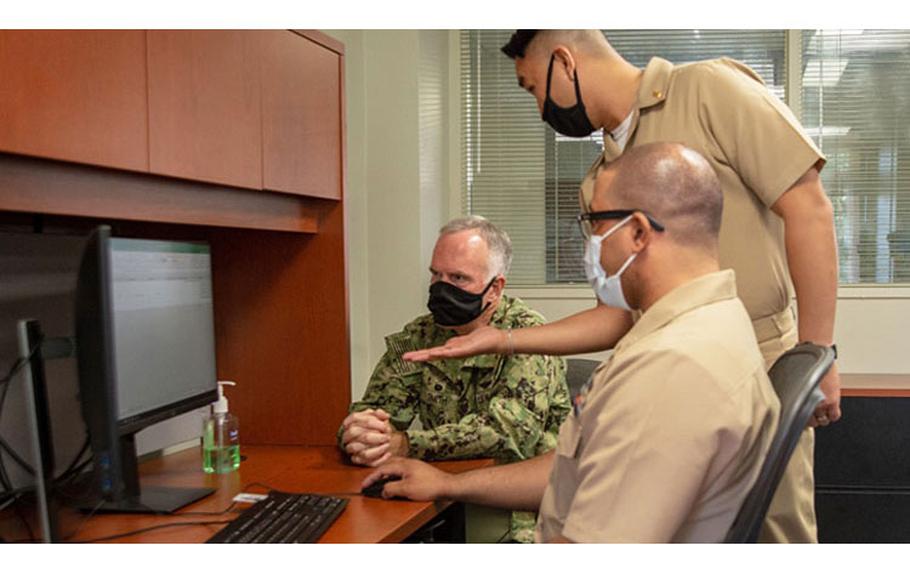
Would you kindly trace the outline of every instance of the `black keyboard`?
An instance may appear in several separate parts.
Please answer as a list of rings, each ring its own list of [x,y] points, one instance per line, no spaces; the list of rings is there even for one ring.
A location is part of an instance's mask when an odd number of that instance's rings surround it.
[[[349,500],[323,495],[288,493],[271,491],[265,499],[254,504],[208,540],[209,543],[315,543],[342,512]]]

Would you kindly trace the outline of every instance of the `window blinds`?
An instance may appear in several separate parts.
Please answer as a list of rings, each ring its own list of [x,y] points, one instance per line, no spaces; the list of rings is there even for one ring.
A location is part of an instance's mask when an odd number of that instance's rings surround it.
[[[840,261],[840,281],[845,284],[868,283],[905,283],[910,281],[910,126],[910,31],[864,30],[809,30],[802,32],[802,122],[829,160],[822,172],[822,180],[834,206]]]
[[[907,162],[900,159],[910,136],[910,97],[910,31],[841,30],[831,31],[810,30],[798,33],[802,74],[794,79],[803,107],[794,111],[830,160],[821,176],[835,208],[842,283],[910,282],[910,192]],[[527,285],[585,282],[581,259],[584,244],[573,221],[578,211],[577,188],[588,167],[601,150],[600,132],[581,140],[559,136],[541,121],[534,99],[517,86],[513,62],[498,51],[514,30],[466,30],[461,33],[464,211],[486,216],[510,233],[516,252],[510,282]],[[760,73],[771,92],[787,101],[787,32],[783,30],[689,30],[603,30],[613,45],[630,63],[643,68],[654,55],[679,63],[725,56],[741,60]]]

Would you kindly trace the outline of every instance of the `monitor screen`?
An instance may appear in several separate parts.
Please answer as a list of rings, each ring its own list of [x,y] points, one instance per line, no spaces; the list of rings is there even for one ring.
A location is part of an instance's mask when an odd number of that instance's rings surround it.
[[[93,474],[100,499],[89,509],[97,511],[171,512],[212,492],[212,488],[140,486],[134,433],[148,426],[217,400],[211,268],[208,244],[112,238],[110,227],[100,225],[86,242],[77,280],[75,309],[81,409],[88,429],[93,455]]]
[[[185,402],[211,393],[216,387],[211,267],[210,253],[208,244],[134,239],[110,238],[110,249],[113,320],[114,363],[116,371],[117,416],[121,431],[136,430],[161,419],[161,413],[186,411]]]

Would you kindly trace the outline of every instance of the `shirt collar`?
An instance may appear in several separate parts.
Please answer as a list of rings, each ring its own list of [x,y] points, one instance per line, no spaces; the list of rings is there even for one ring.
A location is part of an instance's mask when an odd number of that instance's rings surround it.
[[[639,110],[645,109],[664,102],[668,98],[670,80],[673,68],[673,64],[666,60],[658,57],[653,57],[644,70],[638,92],[635,108]]]
[[[617,353],[670,323],[682,315],[703,306],[738,297],[733,269],[726,269],[699,277],[676,288],[662,297],[649,308],[616,346]]]
[[[617,146],[622,150],[625,146],[628,140],[630,133],[633,119],[635,115],[634,110],[627,115],[627,116],[616,128],[609,133],[610,138],[617,143]]]
[[[463,361],[463,366],[467,367],[486,368],[495,368],[501,360],[501,356],[497,354],[485,354],[474,356],[467,358]],[[489,325],[493,327],[502,329],[506,327],[505,321],[508,312],[512,305],[513,300],[503,295],[490,321]]]
[[[642,110],[652,107],[664,102],[668,98],[670,79],[674,65],[667,60],[657,57],[653,57],[644,69],[632,113],[626,147],[635,134]],[[613,138],[605,133],[603,138],[604,146],[603,152],[589,169],[588,175],[582,184],[582,190],[580,194],[581,207],[583,211],[590,211],[589,203],[593,196],[593,179],[592,175],[601,164],[614,161],[621,155],[624,149],[619,146]]]

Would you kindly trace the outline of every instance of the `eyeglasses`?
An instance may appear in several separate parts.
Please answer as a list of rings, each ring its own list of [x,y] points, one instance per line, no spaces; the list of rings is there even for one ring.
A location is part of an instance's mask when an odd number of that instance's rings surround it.
[[[593,235],[593,223],[597,221],[615,219],[623,219],[636,212],[642,213],[648,220],[652,228],[656,231],[661,232],[665,231],[665,227],[654,219],[648,214],[642,211],[634,209],[625,209],[621,210],[597,211],[579,214],[576,218],[581,232],[584,238],[587,239]]]

